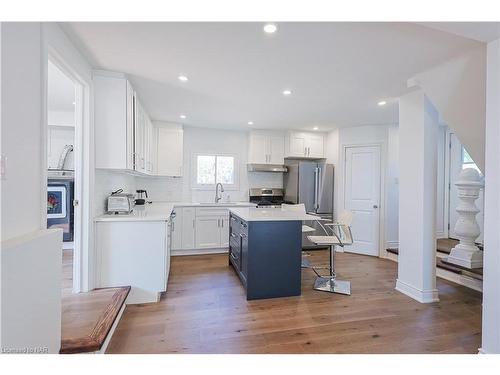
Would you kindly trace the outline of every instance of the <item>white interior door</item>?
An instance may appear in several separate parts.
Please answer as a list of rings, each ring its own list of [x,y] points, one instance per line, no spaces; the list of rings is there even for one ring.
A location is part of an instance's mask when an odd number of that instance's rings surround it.
[[[346,251],[362,254],[375,256],[379,256],[380,198],[381,164],[380,159],[380,146],[357,146],[345,148],[344,208],[353,212],[352,231],[354,241],[353,245],[345,248]]]

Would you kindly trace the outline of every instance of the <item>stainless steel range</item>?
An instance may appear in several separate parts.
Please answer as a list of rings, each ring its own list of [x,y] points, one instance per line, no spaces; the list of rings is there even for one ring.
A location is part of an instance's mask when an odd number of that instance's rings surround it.
[[[276,208],[280,207],[284,203],[289,203],[284,200],[284,190],[277,188],[250,188],[249,191],[249,202],[257,204],[257,208]]]

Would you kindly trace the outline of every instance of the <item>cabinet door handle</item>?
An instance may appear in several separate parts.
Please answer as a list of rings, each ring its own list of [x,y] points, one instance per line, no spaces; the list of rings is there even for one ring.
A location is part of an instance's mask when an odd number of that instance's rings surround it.
[[[246,234],[242,233],[240,235],[241,238],[245,238],[246,236]]]
[[[230,234],[232,238],[236,238],[236,236],[232,231],[231,234]]]

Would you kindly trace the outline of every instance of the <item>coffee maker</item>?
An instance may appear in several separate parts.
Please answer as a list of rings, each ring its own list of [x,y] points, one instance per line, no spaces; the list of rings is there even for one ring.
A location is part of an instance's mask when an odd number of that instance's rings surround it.
[[[141,189],[137,190],[136,189],[137,197],[135,200],[135,205],[144,205],[146,202],[146,198],[148,198],[147,190]]]

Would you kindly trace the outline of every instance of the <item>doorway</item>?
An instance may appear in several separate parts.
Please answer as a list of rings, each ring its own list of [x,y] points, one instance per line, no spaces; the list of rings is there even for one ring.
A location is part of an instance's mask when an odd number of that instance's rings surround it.
[[[352,230],[354,242],[353,245],[345,249],[345,251],[361,254],[375,256],[379,256],[380,220],[381,174],[381,149],[380,145],[367,145],[365,146],[349,146],[345,147],[344,160],[344,184],[343,188],[344,196],[344,200],[343,205],[345,209],[353,212]]]
[[[58,60],[49,56],[47,67],[47,155],[47,228],[63,228],[63,243],[62,256],[63,272],[62,291],[63,295],[80,292],[80,270],[82,226],[82,218],[80,206],[82,187],[82,174],[81,167],[83,112],[83,87]]]

